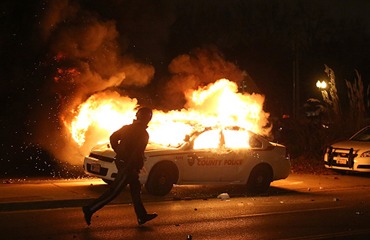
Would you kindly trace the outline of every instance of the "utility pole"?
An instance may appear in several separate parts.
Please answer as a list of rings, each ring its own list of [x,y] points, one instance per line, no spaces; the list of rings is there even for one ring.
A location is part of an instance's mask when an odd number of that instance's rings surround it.
[[[292,88],[293,104],[292,108],[293,118],[296,119],[298,115],[298,109],[300,100],[299,87],[299,46],[297,43],[296,36],[293,41],[293,52],[292,71]]]

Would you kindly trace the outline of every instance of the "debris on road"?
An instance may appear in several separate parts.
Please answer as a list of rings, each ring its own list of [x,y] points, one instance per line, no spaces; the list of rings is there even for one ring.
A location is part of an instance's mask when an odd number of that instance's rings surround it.
[[[223,193],[219,194],[217,198],[222,200],[226,200],[230,199],[230,197],[228,193]]]

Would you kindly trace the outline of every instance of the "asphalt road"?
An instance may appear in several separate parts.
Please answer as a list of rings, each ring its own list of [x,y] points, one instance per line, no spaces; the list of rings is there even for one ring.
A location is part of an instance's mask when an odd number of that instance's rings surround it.
[[[247,195],[240,187],[232,186],[207,187],[203,186],[187,186],[175,187],[171,193],[164,197],[153,197],[144,192],[143,197],[148,211],[158,213],[159,217],[143,226],[138,228],[128,194],[124,193],[117,200],[94,215],[91,226],[87,227],[84,221],[80,206],[101,193],[106,187],[96,180],[42,181],[10,183],[5,181],[0,186],[0,208],[0,239],[162,239],[187,239],[189,235],[193,239],[370,239],[370,225],[368,221],[370,216],[370,177],[365,175],[359,176],[324,175],[293,175],[284,180],[274,182],[268,193],[262,196]],[[223,200],[216,197],[221,193],[227,193],[230,197]]]

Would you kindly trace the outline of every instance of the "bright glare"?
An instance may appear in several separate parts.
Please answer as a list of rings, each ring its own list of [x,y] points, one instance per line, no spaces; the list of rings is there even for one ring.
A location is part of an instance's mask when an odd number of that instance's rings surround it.
[[[225,139],[225,147],[230,148],[249,148],[249,134],[247,131],[225,130],[223,132]]]
[[[221,79],[214,83],[196,90],[189,91],[185,93],[187,100],[186,108],[166,112],[154,109],[152,121],[149,124],[148,131],[150,135],[150,142],[167,146],[177,146],[183,142],[186,135],[190,135],[194,131],[203,129],[206,127],[221,129],[225,129],[229,126],[236,126],[256,133],[268,135],[269,129],[263,128],[267,125],[269,114],[263,111],[264,96],[257,94],[242,94],[238,92],[237,84],[226,79]],[[72,137],[79,146],[92,147],[99,142],[108,141],[111,133],[118,129],[123,125],[132,123],[135,118],[135,114],[137,105],[137,100],[121,96],[116,92],[110,91],[106,91],[91,96],[75,110],[71,114],[75,117],[69,122],[65,120],[66,125],[70,131]],[[248,135],[246,132],[230,131],[225,131],[224,138],[229,139],[226,143],[228,147],[238,147],[236,148],[248,147]],[[208,136],[202,137],[196,144],[195,148],[214,148],[219,146],[220,140],[219,131],[211,131]]]
[[[323,80],[323,81],[318,80],[316,83],[316,86],[320,89],[326,89],[327,88],[327,84],[326,81]]]
[[[194,149],[207,149],[212,148],[210,149],[218,148],[220,145],[220,131],[218,130],[209,130],[211,131],[207,131],[199,135],[194,142]]]

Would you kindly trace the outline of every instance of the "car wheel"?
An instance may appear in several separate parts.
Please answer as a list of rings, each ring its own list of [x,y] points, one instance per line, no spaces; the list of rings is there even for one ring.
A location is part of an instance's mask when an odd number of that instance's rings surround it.
[[[257,165],[252,171],[249,177],[247,184],[247,190],[248,192],[257,193],[263,193],[267,191],[270,186],[270,184],[272,180],[272,170],[270,166],[266,165]]]
[[[169,193],[171,190],[173,186],[177,181],[178,177],[178,170],[176,166],[176,165],[171,162],[161,162],[163,163],[159,163],[153,167],[149,174],[148,179],[145,185],[146,190],[151,194],[159,196],[163,196]]]

